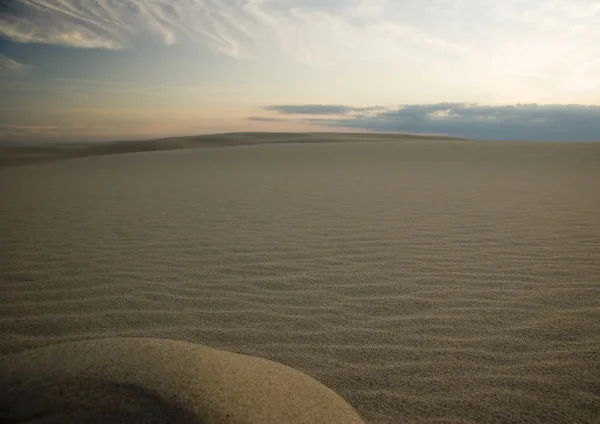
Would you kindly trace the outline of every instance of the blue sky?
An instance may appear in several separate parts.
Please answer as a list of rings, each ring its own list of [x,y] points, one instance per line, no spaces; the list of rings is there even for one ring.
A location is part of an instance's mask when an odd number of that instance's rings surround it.
[[[600,140],[600,2],[596,0],[331,0],[9,0],[9,9],[0,12],[0,140],[16,142],[105,140],[237,131],[375,131],[444,134],[487,139]]]

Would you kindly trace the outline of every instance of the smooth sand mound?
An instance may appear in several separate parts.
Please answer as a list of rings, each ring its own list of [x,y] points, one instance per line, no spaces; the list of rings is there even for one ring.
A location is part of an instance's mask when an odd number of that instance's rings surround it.
[[[358,423],[363,422],[352,408],[335,393],[310,377],[289,367],[264,359],[222,351],[193,343],[145,338],[113,338],[56,345],[0,357],[0,422],[87,423],[177,422],[182,423]]]

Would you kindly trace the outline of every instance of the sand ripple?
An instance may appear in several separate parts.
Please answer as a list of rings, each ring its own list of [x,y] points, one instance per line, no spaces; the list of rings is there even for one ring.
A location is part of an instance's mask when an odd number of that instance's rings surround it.
[[[278,361],[308,373],[339,393],[369,422],[599,422],[600,397],[600,145],[408,141],[400,142],[264,145],[100,156],[0,169],[0,352],[6,354],[62,342],[116,336],[141,336],[185,340]]]

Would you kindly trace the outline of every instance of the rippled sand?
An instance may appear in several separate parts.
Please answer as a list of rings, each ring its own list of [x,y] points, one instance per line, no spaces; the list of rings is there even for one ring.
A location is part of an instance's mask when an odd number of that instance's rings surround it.
[[[219,146],[216,142],[204,148],[91,156],[0,168],[0,355],[69,341],[120,336],[163,338],[188,341],[277,361],[309,374],[342,396],[370,423],[421,422],[599,422],[600,405],[600,144],[491,142],[407,139],[386,137],[316,135],[288,143]]]

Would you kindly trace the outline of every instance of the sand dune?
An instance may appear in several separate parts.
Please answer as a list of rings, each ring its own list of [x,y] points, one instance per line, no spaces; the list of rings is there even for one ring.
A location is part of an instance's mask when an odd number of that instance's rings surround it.
[[[501,423],[598,422],[600,402],[600,144],[502,142],[402,139],[333,135],[312,138],[310,143],[261,142],[255,133],[253,145],[215,144],[207,148],[93,156],[0,168],[0,353],[9,355],[60,343],[111,337],[147,337],[187,341],[279,362],[308,374],[339,394],[369,423],[424,422]]]
[[[334,142],[363,141],[380,141],[435,140],[440,140],[439,136],[379,134],[367,136],[365,134],[309,133],[249,133],[240,133],[218,134],[166,138],[151,140],[137,140],[89,143],[66,143],[19,146],[0,146],[0,167],[44,162],[81,157],[118,154],[215,147],[249,146],[262,144],[293,143],[311,143]],[[441,137],[445,140],[461,140],[453,137]]]

